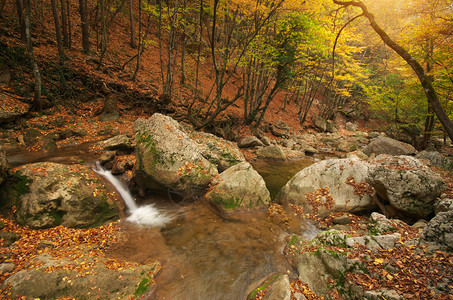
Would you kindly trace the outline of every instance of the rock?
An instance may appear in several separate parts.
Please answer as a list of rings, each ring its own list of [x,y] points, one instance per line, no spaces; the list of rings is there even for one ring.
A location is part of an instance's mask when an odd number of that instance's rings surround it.
[[[74,261],[63,259],[57,259],[48,254],[42,254],[33,259],[30,264],[37,266],[33,268],[22,270],[14,274],[4,281],[2,288],[9,286],[12,298],[24,297],[32,299],[60,299],[69,295],[77,299],[128,299],[140,297],[153,288],[152,280],[160,268],[159,264],[155,262],[148,265],[130,267],[127,263],[125,267],[118,270],[108,268],[109,259],[102,257],[93,257],[89,254],[85,255],[82,262],[86,265],[90,265],[90,269],[84,269],[82,264],[74,269],[74,263],[80,262],[81,258]],[[48,273],[46,269],[53,269]]]
[[[369,231],[371,235],[382,235],[390,232],[395,231],[398,226],[402,221],[398,220],[391,220],[379,213],[375,212],[373,212],[370,217],[371,222],[368,226]]]
[[[0,83],[5,84],[9,84],[11,79],[11,73],[7,70],[2,70],[0,73]]]
[[[2,150],[0,150],[0,184],[2,184],[6,179],[8,175],[8,170],[9,172],[10,167],[9,163],[6,157],[6,153]]]
[[[120,115],[117,105],[117,101],[115,97],[111,96],[109,96],[104,100],[104,105],[102,109],[102,114],[99,118],[99,121],[116,121],[119,119]]]
[[[229,211],[246,208],[250,208],[267,206],[271,201],[269,192],[262,177],[253,168],[249,163],[243,162],[227,169],[218,176],[212,180],[210,190],[206,194],[206,198],[213,203],[218,204],[224,211]]]
[[[169,188],[186,196],[202,193],[209,184],[212,178],[218,174],[216,166],[203,157],[202,151],[196,142],[189,137],[187,133],[183,131],[179,123],[174,120],[170,117],[155,113],[148,119],[138,119],[134,124],[134,130],[136,138],[136,158],[135,173],[136,181],[141,188],[165,189]]]
[[[425,228],[420,238],[420,244],[428,244],[428,251],[432,252],[439,251],[449,252],[453,252],[453,211],[451,210],[447,212],[441,212],[436,215],[428,224]]]
[[[283,121],[281,121],[277,123],[272,125],[270,128],[271,131],[274,136],[279,137],[284,137],[286,138],[290,136],[290,127]]]
[[[332,224],[345,225],[350,224],[351,222],[349,215],[345,214],[344,215],[337,217],[333,218],[332,222],[334,223]]]
[[[113,160],[117,154],[116,151],[107,151],[103,153],[99,159],[100,164],[103,165],[104,165],[109,162],[113,161]]]
[[[451,164],[449,160],[438,152],[436,151],[425,151],[425,150],[420,152],[415,156],[416,158],[424,160],[428,162],[432,165],[441,168],[447,168],[451,166]]]
[[[265,146],[269,146],[272,145],[272,140],[266,136],[261,137],[259,138]]]
[[[347,152],[347,153],[358,150],[357,149],[357,145],[355,142],[348,140],[340,140],[336,146],[337,150],[343,152]]]
[[[114,175],[118,175],[122,174],[128,170],[131,170],[133,167],[133,163],[131,159],[118,157],[113,161],[113,164],[111,170],[112,174]]]
[[[1,238],[3,243],[2,246],[4,247],[8,247],[21,238],[21,237],[19,234],[11,232],[0,232],[0,240]]]
[[[312,165],[300,171],[285,185],[277,196],[277,201],[281,203],[291,203],[302,206],[305,213],[318,213],[320,217],[324,217],[333,212],[362,212],[371,210],[376,207],[371,197],[367,192],[369,190],[365,180],[367,176],[370,165],[354,156],[346,159],[331,159],[322,161]]]
[[[245,136],[239,140],[238,145],[239,148],[250,148],[258,146],[264,146],[263,142],[261,140],[254,136]]]
[[[374,300],[380,300],[384,299],[389,300],[404,300],[404,298],[398,294],[395,290],[390,290],[383,288],[384,289],[377,290],[373,290],[365,291],[364,296],[365,299]]]
[[[27,113],[30,109],[30,105],[22,102],[15,99],[9,95],[4,93],[0,93],[0,103],[8,103],[8,105],[0,105],[0,124],[5,123],[10,123],[14,121]]]
[[[349,152],[347,155],[347,157],[349,157],[354,155],[356,156],[362,160],[368,160],[369,157],[360,150],[356,150],[352,152]]]
[[[441,212],[445,212],[453,210],[453,199],[447,198],[437,200],[434,204],[434,210],[436,214],[440,213]]]
[[[43,228],[61,225],[68,227],[86,227],[99,225],[114,218],[118,218],[118,208],[115,202],[107,197],[109,192],[90,167],[79,165],[65,165],[54,163],[35,163],[20,167],[14,175],[21,180],[10,188],[17,189],[20,200],[15,216],[19,222],[34,228]]]
[[[384,135],[378,132],[371,132],[368,134],[368,138],[370,139],[374,139],[378,137],[382,136]]]
[[[434,202],[447,187],[443,179],[438,175],[434,173],[421,162],[415,158],[407,156],[385,157],[380,160],[378,155],[374,161],[377,162],[376,166],[370,170],[366,181],[373,187],[378,195],[396,209],[409,217],[424,218],[430,215],[434,210]]]
[[[322,132],[325,132],[327,129],[327,121],[324,119],[318,116],[317,115],[313,121],[314,125],[319,128]]]
[[[198,145],[204,158],[213,164],[216,165],[219,172],[222,172],[232,166],[245,161],[245,159],[243,155],[240,151],[236,144],[211,134],[202,132],[192,131],[189,135]]]
[[[347,258],[344,253],[337,252],[333,252],[330,250],[321,248],[315,252],[305,252],[296,258],[297,269],[299,274],[299,280],[307,284],[316,295],[328,298],[329,292],[333,287],[325,282],[332,282],[333,286],[338,287],[338,282],[346,291],[349,290],[350,296],[344,299],[361,299],[361,291],[354,287],[347,281],[341,279],[341,274],[348,272],[357,272],[364,273],[360,270],[367,270],[364,264],[358,261]]]
[[[115,151],[113,150],[120,151],[126,153],[130,153],[133,149],[132,143],[128,137],[124,135],[117,135],[107,140],[99,142],[98,144],[106,150]]]
[[[422,219],[419,220],[411,226],[417,229],[422,230],[425,228],[428,223],[426,220]]]
[[[369,156],[373,153],[377,155],[381,154],[398,155],[416,155],[416,150],[412,145],[402,142],[386,137],[380,136],[374,140],[366,147],[362,150],[365,154]]]
[[[354,132],[358,130],[358,125],[350,122],[347,122],[345,126],[345,129],[348,131]]]
[[[15,264],[13,263],[1,263],[0,266],[0,273],[2,274],[7,273],[11,273],[15,268]]]
[[[283,150],[280,146],[269,146],[258,149],[256,152],[258,158],[263,159],[283,160],[286,160],[286,156],[284,151]]]
[[[291,300],[291,290],[290,285],[289,276],[285,274],[280,274],[275,277],[274,277],[270,283],[268,290],[265,295],[262,299],[265,300]]]
[[[393,249],[400,240],[401,239],[401,235],[397,233],[385,235],[368,236],[352,237],[346,238],[346,245],[349,247],[354,247],[355,244],[364,245],[369,249],[373,251],[376,251],[380,249]]]
[[[337,133],[338,131],[338,130],[335,123],[333,121],[329,120],[327,120],[326,123],[326,131],[330,133]]]

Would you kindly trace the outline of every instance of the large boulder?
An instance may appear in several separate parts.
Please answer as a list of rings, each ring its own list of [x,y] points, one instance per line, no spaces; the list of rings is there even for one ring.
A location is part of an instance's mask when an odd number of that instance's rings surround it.
[[[206,198],[213,203],[220,206],[224,211],[231,211],[239,209],[248,208],[267,206],[271,201],[269,192],[262,177],[253,168],[249,163],[245,162],[231,167],[222,173],[212,181],[210,190],[206,194]]]
[[[302,206],[305,213],[317,213],[320,217],[324,217],[328,215],[332,212],[360,212],[369,211],[376,207],[369,193],[373,192],[365,182],[370,166],[367,162],[362,161],[355,156],[344,159],[331,159],[322,161],[312,165],[300,171],[285,185],[277,196],[277,201],[281,203],[291,203]]]
[[[85,252],[83,257],[74,259],[54,258],[48,254],[42,254],[34,258],[29,264],[35,268],[21,270],[5,280],[2,287],[8,289],[13,299],[19,299],[23,297],[27,299],[67,299],[68,294],[73,299],[131,299],[140,298],[154,288],[153,278],[160,269],[160,265],[156,262],[146,265],[138,266],[129,262],[125,263],[103,257],[95,257]],[[115,267],[118,263],[122,263],[123,267]],[[82,251],[77,248],[78,253]]]
[[[256,152],[257,157],[261,159],[285,160],[286,160],[286,155],[284,151],[281,147],[277,145],[272,145],[274,146],[270,146],[259,148]]]
[[[217,166],[218,171],[221,172],[227,169],[232,166],[245,161],[245,159],[243,155],[240,151],[236,144],[216,136],[212,134],[196,131],[192,131],[189,135],[198,145],[200,149],[203,156],[209,161],[213,164]]]
[[[438,213],[428,224],[424,229],[423,233],[420,238],[420,244],[428,244],[428,250],[433,251],[431,252],[438,251],[453,252],[453,210],[449,210],[451,211]]]
[[[77,165],[66,165],[54,163],[36,163],[22,166],[15,172],[14,177],[19,180],[10,188],[18,190],[18,198],[16,218],[19,222],[34,228],[43,228],[61,225],[68,227],[87,227],[99,225],[118,216],[119,211],[117,205],[110,196],[108,191],[92,169],[87,166]]]
[[[444,157],[443,155],[436,151],[424,151],[426,150],[419,152],[415,157],[419,159],[428,161],[431,165],[441,168],[447,168],[451,167],[451,163],[448,158]]]
[[[1,184],[6,180],[10,166],[6,157],[6,155],[4,151],[0,150],[0,184]]]
[[[363,149],[364,153],[369,156],[373,153],[377,155],[381,154],[398,155],[416,155],[416,149],[412,145],[393,139],[386,137],[380,136],[374,140]]]
[[[188,136],[179,123],[170,117],[156,113],[148,119],[138,119],[134,124],[134,128],[136,139],[136,160],[135,173],[138,183],[142,189],[151,188],[168,188],[186,195],[190,195],[202,191],[208,186],[211,179],[218,174],[216,166],[207,160],[204,156],[198,144]]]
[[[377,194],[399,212],[407,216],[419,219],[429,216],[434,210],[434,202],[447,187],[443,179],[438,175],[434,173],[425,165],[417,159],[409,156],[398,156],[394,157],[388,156],[384,156],[380,160],[378,155],[374,161],[377,164],[370,170],[367,182],[375,189]]]

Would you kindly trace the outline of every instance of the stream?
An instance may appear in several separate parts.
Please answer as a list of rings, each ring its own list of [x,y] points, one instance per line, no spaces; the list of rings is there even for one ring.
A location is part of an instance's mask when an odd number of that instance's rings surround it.
[[[283,254],[283,250],[290,234],[305,234],[309,237],[316,235],[316,228],[295,216],[294,211],[284,211],[291,221],[285,223],[269,218],[267,210],[256,210],[237,213],[228,217],[222,216],[210,205],[202,200],[186,203],[178,203],[165,196],[159,195],[148,195],[137,202],[120,180],[107,171],[95,166],[95,157],[89,150],[89,144],[76,149],[70,148],[51,153],[38,153],[20,152],[8,154],[8,159],[13,167],[32,162],[49,161],[69,164],[76,163],[89,163],[106,182],[106,186],[113,186],[128,208],[125,220],[120,222],[125,237],[117,244],[106,252],[106,256],[146,264],[157,260],[162,264],[162,269],[156,278],[157,286],[147,299],[243,299],[266,278],[275,273],[288,273],[292,278],[296,276]],[[312,159],[295,161],[281,162],[252,161],[254,167],[264,178],[273,198],[281,187],[299,170],[313,163]]]

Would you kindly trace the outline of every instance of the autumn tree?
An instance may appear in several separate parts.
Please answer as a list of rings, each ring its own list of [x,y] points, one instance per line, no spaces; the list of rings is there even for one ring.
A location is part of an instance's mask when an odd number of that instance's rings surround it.
[[[349,1],[333,0],[334,3],[346,8],[347,7],[356,7],[360,9],[360,14],[367,18],[371,26],[384,42],[388,46],[394,50],[402,59],[404,59],[416,74],[427,98],[433,110],[450,138],[453,139],[453,122],[450,120],[441,103],[432,82],[432,78],[427,74],[421,64],[406,50],[386,33],[377,22],[374,15],[370,12],[365,4],[360,1]]]

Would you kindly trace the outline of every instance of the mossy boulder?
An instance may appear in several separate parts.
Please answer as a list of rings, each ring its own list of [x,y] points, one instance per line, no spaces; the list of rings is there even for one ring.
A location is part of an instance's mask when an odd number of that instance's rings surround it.
[[[179,123],[170,117],[156,113],[148,119],[138,119],[134,124],[134,129],[136,141],[136,159],[135,174],[136,180],[141,189],[170,189],[185,195],[190,195],[205,190],[212,178],[218,174],[217,167],[205,158],[199,146],[183,129]]]
[[[271,201],[269,192],[262,177],[253,168],[249,163],[245,162],[231,167],[212,180],[210,190],[206,194],[206,198],[214,204],[220,206],[220,208],[228,212],[241,209],[260,207],[267,206]]]
[[[243,155],[236,144],[211,134],[203,132],[196,131],[192,131],[189,135],[199,146],[202,154],[208,161],[217,166],[218,171],[222,172],[232,166],[245,161],[245,159]]]
[[[139,265],[132,263],[124,263],[125,267],[115,269],[113,264],[117,262],[104,257],[95,257],[87,253],[83,257],[72,260],[61,258],[55,258],[48,254],[43,254],[34,258],[29,264],[36,267],[22,270],[9,277],[3,284],[3,288],[8,286],[12,297],[24,296],[30,299],[58,299],[70,296],[76,299],[135,299],[148,296],[155,286],[154,277],[160,269],[160,264],[156,262],[146,265]]]
[[[106,188],[90,167],[81,165],[66,165],[54,163],[35,163],[22,166],[15,172],[14,177],[19,179],[11,183],[10,189],[15,191],[17,209],[15,216],[18,222],[34,228],[46,228],[61,225],[68,227],[87,227],[96,226],[114,218],[118,218],[119,209]]]

